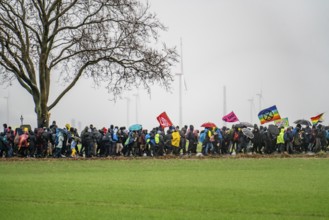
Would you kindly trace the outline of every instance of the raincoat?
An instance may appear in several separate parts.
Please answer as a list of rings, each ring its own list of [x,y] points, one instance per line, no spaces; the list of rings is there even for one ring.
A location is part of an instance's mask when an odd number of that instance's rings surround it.
[[[284,128],[281,128],[279,135],[277,137],[277,142],[275,143],[280,144],[284,144],[285,143],[284,138]]]
[[[172,140],[171,142],[172,146],[177,147],[177,149],[180,145],[180,137],[181,139],[179,132],[177,131],[173,131],[172,134]]]

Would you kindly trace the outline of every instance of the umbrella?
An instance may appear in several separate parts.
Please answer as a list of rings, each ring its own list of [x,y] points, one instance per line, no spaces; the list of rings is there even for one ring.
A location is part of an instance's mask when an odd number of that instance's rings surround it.
[[[214,123],[210,122],[206,122],[202,124],[201,127],[211,128],[216,127],[217,127]]]
[[[142,129],[142,125],[138,124],[133,124],[135,125],[131,125],[129,128],[130,131],[137,131]]]
[[[233,125],[238,128],[247,127],[253,127],[253,125],[251,123],[247,122],[240,122],[239,124]]]
[[[300,120],[297,120],[293,123],[298,124],[299,124],[307,126],[311,126],[311,124],[308,120],[302,119],[298,119]]]
[[[268,126],[268,130],[272,135],[276,136],[280,133],[279,128],[275,125],[271,124]]]
[[[254,138],[254,134],[253,134],[251,129],[247,128],[242,128],[242,131],[244,135],[251,139]]]

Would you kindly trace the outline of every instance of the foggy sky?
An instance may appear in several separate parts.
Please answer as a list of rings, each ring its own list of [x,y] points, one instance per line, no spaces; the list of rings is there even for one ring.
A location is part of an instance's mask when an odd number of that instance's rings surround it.
[[[188,90],[183,90],[183,124],[199,127],[203,122],[211,121],[220,126],[225,125],[221,119],[224,114],[223,103],[223,87],[226,86],[227,100],[227,113],[233,110],[240,120],[260,124],[257,115],[261,109],[276,105],[281,116],[289,118],[290,126],[297,119],[303,118],[307,119],[325,111],[324,120],[328,117],[329,104],[326,100],[329,78],[329,0],[277,0],[273,1],[251,0],[209,0],[203,1],[189,0],[150,0],[151,9],[168,28],[168,32],[162,32],[160,40],[170,46],[176,46],[180,54],[180,38],[183,44],[183,71]],[[115,103],[109,100],[105,89],[93,89],[91,81],[81,80],[51,112],[51,121],[55,119],[60,126],[70,123],[77,127],[92,124],[99,128],[112,125],[127,126],[138,122],[148,129],[158,126],[156,116],[165,110],[174,124],[179,124],[178,79],[176,75],[170,94],[157,86],[153,87],[151,97],[142,89],[127,92],[121,96],[130,98],[128,116],[126,99],[119,100]],[[9,93],[9,123],[14,126],[21,124],[19,118],[23,114],[24,122],[36,126],[36,120],[32,98],[16,83],[9,89],[0,88],[0,122],[7,122],[6,97]],[[181,72],[181,63],[173,68],[173,74]],[[262,91],[261,107],[257,94]],[[51,88],[55,92],[59,88]]]

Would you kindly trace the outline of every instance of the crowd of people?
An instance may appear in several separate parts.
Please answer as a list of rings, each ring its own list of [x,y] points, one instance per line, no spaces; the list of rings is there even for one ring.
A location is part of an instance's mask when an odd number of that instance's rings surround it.
[[[294,127],[277,127],[277,131],[273,132],[265,126],[254,125],[248,129],[252,135],[248,135],[243,131],[248,126],[243,126],[233,125],[229,128],[224,126],[222,128],[212,127],[205,127],[200,131],[195,129],[193,125],[181,127],[173,126],[166,128],[157,127],[149,131],[142,128],[129,130],[124,127],[120,127],[112,125],[108,128],[104,127],[99,129],[92,125],[86,126],[80,133],[76,128],[72,127],[68,124],[62,127],[58,126],[54,120],[48,128],[37,128],[33,129],[26,127],[22,127],[13,129],[6,124],[3,124],[3,130],[0,134],[0,157],[35,157],[39,158],[50,157],[58,158],[67,157],[84,157],[89,158],[93,157],[142,156],[157,157],[167,155],[212,155],[261,154],[286,153],[290,154],[309,153],[309,152],[316,153],[328,150],[329,136],[329,128],[320,124],[312,126],[305,126],[298,124]]]

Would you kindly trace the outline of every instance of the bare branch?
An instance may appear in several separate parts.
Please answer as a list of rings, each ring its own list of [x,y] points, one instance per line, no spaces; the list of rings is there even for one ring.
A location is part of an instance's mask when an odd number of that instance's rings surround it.
[[[89,1],[67,0],[33,0],[29,1],[17,0],[0,0],[0,66],[4,71],[0,76],[1,80],[11,80],[14,76],[19,82],[33,97],[35,103],[38,119],[54,108],[66,93],[70,91],[82,76],[89,78],[97,85],[105,84],[108,91],[114,98],[124,90],[141,85],[149,91],[151,85],[158,84],[168,89],[172,80],[171,68],[177,61],[177,54],[175,48],[171,49],[158,44],[159,31],[165,31],[166,27],[157,19],[156,15],[149,12],[149,4],[143,5],[137,0],[97,0]],[[52,74],[58,74],[60,81],[66,85],[65,89],[48,106]]]

